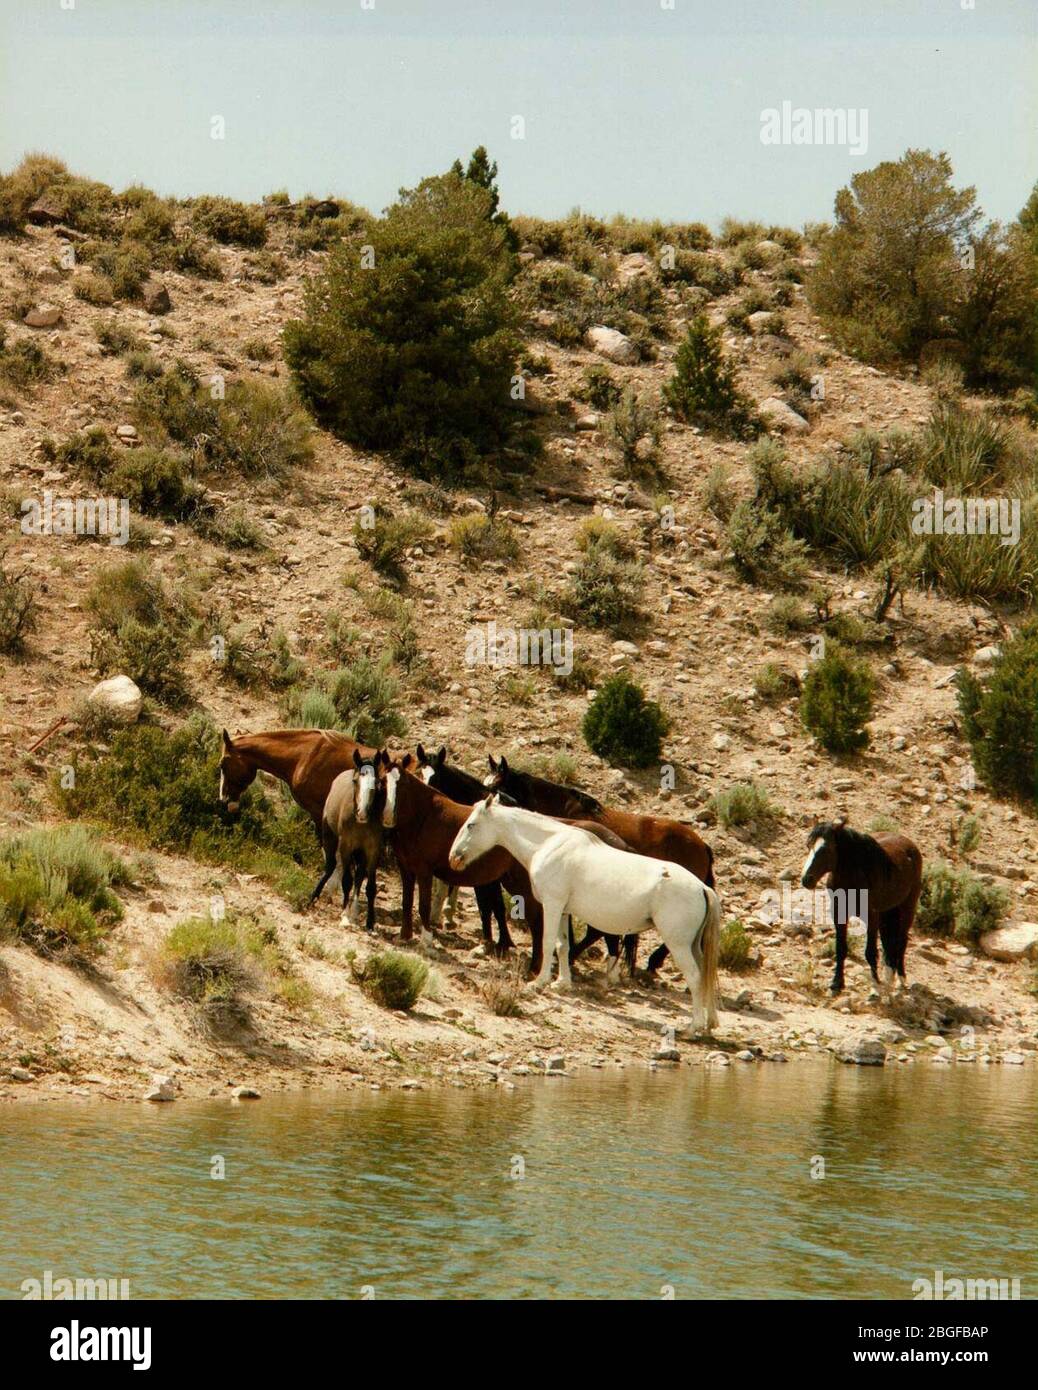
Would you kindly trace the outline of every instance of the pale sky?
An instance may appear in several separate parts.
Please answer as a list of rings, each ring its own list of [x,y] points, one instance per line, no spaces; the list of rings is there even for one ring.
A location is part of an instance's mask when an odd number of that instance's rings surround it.
[[[973,183],[989,217],[1015,217],[1038,176],[1038,0],[915,0],[296,0],[0,0],[0,169],[9,169],[27,150],[47,150],[79,171],[121,188],[134,181],[180,197],[209,191],[252,200],[276,188],[345,196],[378,212],[406,187],[484,143],[497,163],[504,208],[555,217],[578,205],[591,212],[716,222],[725,214],[793,225],[830,216],[834,193],[856,172],[915,147],[948,151],[958,184]],[[868,112],[868,149],[761,144],[761,112],[783,105]],[[212,117],[224,118],[225,139],[211,139]]]

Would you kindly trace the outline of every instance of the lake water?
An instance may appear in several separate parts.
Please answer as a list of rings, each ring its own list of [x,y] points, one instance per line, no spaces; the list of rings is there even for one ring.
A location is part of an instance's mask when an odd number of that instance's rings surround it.
[[[781,1297],[908,1298],[919,1277],[1019,1278],[1024,1299],[1038,1290],[1038,1088],[1034,1067],[849,1067],[823,1062],[655,1072],[632,1071],[474,1091],[357,1092],[255,1102],[6,1106],[0,1110],[0,1297],[19,1298],[26,1278],[126,1278],[132,1297],[357,1298],[368,1288],[376,1298],[660,1298],[669,1285],[675,1298]],[[215,1157],[224,1159],[226,1178],[213,1179]]]

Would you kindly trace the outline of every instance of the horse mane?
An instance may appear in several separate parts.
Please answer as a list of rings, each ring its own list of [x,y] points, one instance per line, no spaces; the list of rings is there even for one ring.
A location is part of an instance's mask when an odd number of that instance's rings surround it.
[[[569,797],[585,811],[593,815],[601,812],[603,806],[594,796],[580,789],[564,784],[558,784],[532,773],[516,772],[516,776],[556,794],[563,794]]]
[[[812,840],[824,835],[832,835],[837,847],[837,869],[844,866],[844,860],[850,860],[854,867],[879,872],[890,872],[890,859],[886,852],[874,837],[846,826],[829,822],[813,827],[811,834]]]
[[[488,790],[480,779],[466,770],[451,764],[444,763],[442,767],[436,770],[444,775],[445,782],[454,781],[456,785],[463,787],[468,791],[479,793],[479,799],[483,799],[488,793]]]

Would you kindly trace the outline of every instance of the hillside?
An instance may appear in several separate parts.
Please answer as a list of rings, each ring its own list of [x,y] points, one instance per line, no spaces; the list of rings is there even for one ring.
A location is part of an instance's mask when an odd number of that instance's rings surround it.
[[[609,803],[694,822],[712,846],[725,918],[746,924],[756,969],[722,972],[723,1013],[714,1039],[677,1042],[683,1063],[847,1050],[866,1037],[886,1040],[892,1059],[926,1061],[970,1026],[968,1061],[1034,1054],[1038,1033],[1033,961],[996,961],[951,939],[912,933],[906,962],[910,989],[888,1004],[875,995],[857,943],[841,999],[829,999],[825,931],[767,919],[766,893],[799,876],[810,826],[845,815],[858,829],[883,816],[916,841],[927,860],[949,859],[1008,892],[1007,923],[1038,923],[1038,847],[1029,815],[963,778],[970,764],[951,677],[962,663],[981,670],[1021,613],[907,586],[884,617],[882,642],[862,650],[878,682],[868,749],[856,755],[825,754],[800,723],[796,700],[758,694],[754,680],[768,662],[801,676],[810,664],[813,631],[780,633],[764,620],[784,581],[748,583],[732,566],[716,493],[749,498],[753,485],[747,446],[663,417],[658,481],[626,478],[599,411],[585,401],[587,369],[606,366],[616,383],[658,397],[695,307],[721,326],[743,390],[758,403],[783,396],[775,366],[802,352],[824,376],[824,399],[796,398],[797,416],[784,415],[786,459],[798,472],[824,464],[859,430],[917,430],[930,418],[934,387],[917,373],[889,374],[840,352],[809,309],[801,281],[815,254],[806,244],[791,253],[760,235],[737,283],[691,303],[683,284],[661,281],[647,252],[614,250],[609,273],[617,287],[652,281],[662,309],[639,362],[621,366],[576,340],[560,346],[552,303],[533,304],[527,316],[527,409],[544,448],[522,484],[442,489],[312,427],[313,461],[283,479],[206,479],[217,509],[242,509],[262,544],[233,549],[188,524],[148,520],[127,552],[101,539],[20,534],[22,498],[96,496],[99,490],[46,443],[97,425],[120,452],[141,446],[125,352],[147,352],[165,369],[182,360],[201,378],[288,384],[280,330],[302,310],[304,278],[322,265],[326,251],[300,251],[291,206],[268,206],[265,250],[211,243],[220,278],[157,268],[172,307],[157,315],[132,298],[95,306],[75,293],[90,268],[62,257],[69,240],[56,219],[0,241],[6,348],[31,339],[58,365],[50,379],[0,384],[0,467],[7,519],[5,567],[33,588],[38,615],[21,654],[0,656],[0,830],[7,836],[61,819],[48,779],[106,737],[76,722],[95,683],[87,593],[100,570],[139,555],[193,611],[186,705],[148,704],[148,717],[172,729],[197,707],[233,734],[283,726],[289,690],[235,682],[211,653],[219,614],[266,636],[279,627],[307,676],[342,664],[328,645],[328,618],[356,631],[349,658],[381,658],[399,634],[402,611],[356,543],[360,508],[426,517],[428,533],[408,548],[400,594],[409,606],[421,659],[392,664],[407,732],[392,747],[449,746],[452,760],[482,775],[490,752],[576,783]],[[380,1008],[355,983],[342,952],[370,947],[328,898],[305,916],[257,875],[131,842],[104,831],[105,843],[135,863],[133,883],[118,890],[126,913],[89,970],[7,943],[0,951],[0,1098],[144,1095],[156,1074],[171,1077],[180,1095],[331,1085],[506,1082],[558,1054],[568,1067],[648,1063],[685,1012],[676,972],[665,966],[658,986],[631,981],[606,994],[595,951],[578,963],[574,993],[523,996],[520,1017],[496,1016],[484,990],[498,970],[478,950],[478,916],[465,892],[460,929],[429,950],[438,982],[410,1016]],[[532,614],[567,612],[564,589],[580,555],[581,531],[592,514],[608,514],[645,570],[640,613],[623,635],[577,624],[573,648],[597,684],[614,669],[628,669],[671,718],[664,754],[676,784],[662,790],[659,770],[617,770],[590,753],[580,733],[588,691],[555,682],[547,670],[465,665],[466,635],[475,624],[529,628]],[[278,947],[307,992],[302,1004],[260,988],[242,1037],[216,1041],[199,1029],[193,1006],[164,987],[155,965],[162,938],[180,919],[204,912],[213,895],[274,925]],[[515,528],[516,558],[466,562],[449,543],[452,520],[488,509]],[[831,611],[872,618],[877,582],[809,555],[806,582],[826,586]],[[764,788],[780,813],[761,827],[722,826],[708,806],[714,794],[746,781]],[[379,882],[379,937],[398,933],[399,881],[391,870]],[[554,261],[525,240],[520,289],[535,297]],[[767,301],[781,296],[742,331],[727,316],[754,289]],[[715,246],[696,253],[726,271],[739,248]],[[957,849],[964,815],[980,822],[976,848]],[[99,342],[97,324],[128,330],[118,351]]]

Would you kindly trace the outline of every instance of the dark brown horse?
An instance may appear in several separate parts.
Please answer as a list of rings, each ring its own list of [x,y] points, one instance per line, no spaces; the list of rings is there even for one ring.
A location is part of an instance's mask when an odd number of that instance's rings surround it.
[[[903,835],[883,832],[872,836],[850,829],[843,820],[815,825],[808,836],[809,853],[800,879],[803,887],[812,890],[827,873],[830,877],[827,886],[836,933],[836,964],[830,990],[836,995],[844,989],[844,964],[847,953],[847,925],[849,916],[858,916],[867,922],[866,958],[877,985],[877,934],[881,940],[888,985],[892,984],[895,974],[905,981],[904,959],[908,938],[921,889],[923,859],[917,846]]]
[[[231,738],[226,729],[223,733],[223,754],[221,758],[219,799],[229,812],[236,812],[242,795],[261,770],[286,781],[293,798],[310,815],[321,842],[323,809],[332,783],[339,774],[352,768],[355,750],[364,758],[373,758],[377,751],[359,744],[342,734],[328,730],[277,730]]]
[[[468,886],[502,884],[513,897],[521,897],[527,926],[531,931],[535,969],[540,969],[543,922],[541,908],[532,893],[526,871],[504,849],[496,849],[478,859],[465,870],[455,871],[449,865],[449,854],[452,843],[471,812],[471,806],[457,803],[429,786],[411,770],[416,766],[412,753],[393,760],[384,750],[379,756],[380,778],[384,785],[383,822],[402,877],[402,940],[412,940],[414,893],[417,883],[419,916],[423,931],[430,931],[432,883],[435,877],[451,885]]]
[[[631,852],[682,865],[709,887],[715,887],[712,850],[690,826],[667,818],[640,815],[603,806],[596,798],[581,790],[553,783],[540,777],[511,768],[503,755],[498,761],[489,756],[490,774],[485,784],[488,789],[506,792],[520,807],[560,818],[580,818],[598,823],[617,834]],[[666,945],[661,945],[649,956],[649,972],[655,971],[669,953]]]
[[[459,804],[470,806],[485,798],[487,791],[483,784],[476,776],[448,763],[446,746],[431,756],[420,743],[416,750],[419,773],[427,784]],[[571,962],[598,939],[605,938],[610,957],[617,962],[621,948],[621,938],[599,932],[589,925],[580,943],[572,944],[572,919],[569,926],[571,936],[570,953]],[[620,838],[603,826],[585,819],[568,821],[590,831],[615,848],[623,849],[629,848]],[[635,934],[622,938],[623,950],[629,972],[633,975],[635,965],[638,939]],[[485,917],[483,923],[484,938],[489,938],[489,929]],[[485,890],[476,888],[477,901]]]

